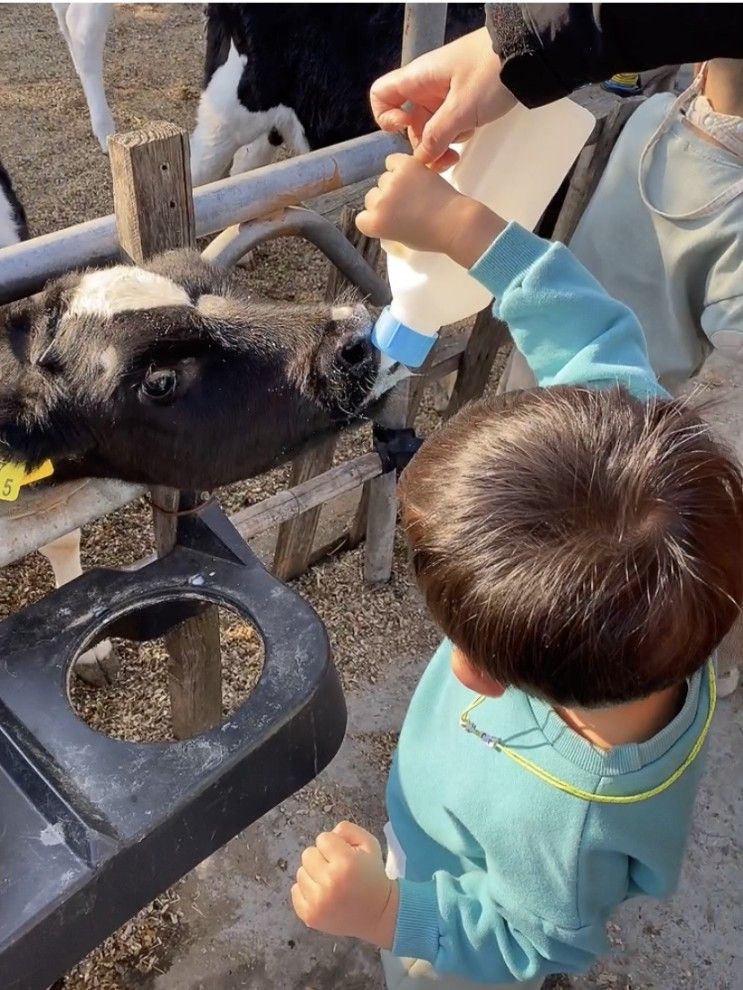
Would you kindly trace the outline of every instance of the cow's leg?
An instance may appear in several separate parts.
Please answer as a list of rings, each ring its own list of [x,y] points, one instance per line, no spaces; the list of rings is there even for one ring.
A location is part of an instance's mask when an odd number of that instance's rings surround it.
[[[78,529],[55,540],[40,549],[40,553],[47,558],[53,570],[56,587],[58,588],[80,576],[82,572],[80,553],[80,530]],[[110,640],[104,640],[82,654],[75,661],[75,673],[87,683],[99,687],[112,683],[118,672],[118,660]]]
[[[201,95],[197,115],[197,123],[191,139],[191,165],[193,186],[197,186],[223,178],[228,172],[236,152],[243,146],[249,146],[270,133],[276,113],[276,108],[266,111],[249,111],[238,100],[238,88],[246,60],[231,44],[228,58],[215,72]]]
[[[274,162],[283,143],[283,138],[272,144],[271,137],[272,133],[279,133],[271,131],[267,134],[263,134],[248,145],[242,147],[235,153],[229,173],[231,176],[247,172]]]
[[[306,136],[304,128],[294,110],[287,106],[281,105],[276,109],[272,126],[283,137],[287,152],[292,156],[300,155],[310,151],[310,146]]]
[[[107,154],[107,137],[115,131],[114,120],[106,98],[103,75],[103,57],[107,32],[113,12],[113,5],[102,3],[53,4],[61,31],[66,41],[87,102],[93,132],[103,151]]]
[[[237,174],[272,163],[283,146],[291,157],[308,152],[310,148],[303,128],[294,111],[286,106],[281,105],[268,112],[271,127],[266,133],[262,134],[249,145],[240,148],[235,155],[229,175]]]

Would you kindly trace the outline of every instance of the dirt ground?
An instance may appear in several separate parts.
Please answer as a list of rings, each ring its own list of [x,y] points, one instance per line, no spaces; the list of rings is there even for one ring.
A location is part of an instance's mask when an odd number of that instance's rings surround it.
[[[63,979],[64,990],[332,990],[377,990],[383,985],[375,953],[363,946],[308,933],[293,917],[286,898],[299,850],[320,830],[347,816],[379,831],[384,819],[384,779],[407,701],[437,638],[408,577],[403,547],[398,544],[394,580],[384,588],[363,587],[359,550],[317,567],[296,584],[325,620],[348,697],[349,733],[338,758],[316,781],[257,823],[150,906]],[[741,746],[743,711],[741,692],[721,704],[713,733],[710,767],[699,803],[689,858],[680,893],[666,905],[627,905],[611,928],[615,954],[573,985],[578,990],[743,990],[741,936]],[[32,234],[41,234],[112,211],[108,162],[91,134],[84,98],[49,4],[0,6],[0,154],[28,211]],[[145,4],[118,6],[106,52],[106,87],[117,125],[124,131],[158,118],[193,127],[204,53],[200,6]],[[119,736],[160,739],[168,734],[164,664],[158,649],[125,650],[120,682],[108,691],[76,690],[75,704],[90,723]],[[260,249],[256,268],[245,276],[256,295],[298,300],[322,293],[327,265],[313,249],[294,241]],[[151,551],[150,511],[144,504],[134,504],[87,528],[84,537],[84,564],[122,566]],[[226,707],[239,703],[260,667],[260,645],[249,629],[225,617],[222,638],[228,645]],[[46,562],[38,554],[0,573],[0,617],[43,596],[53,586]],[[715,365],[705,371],[707,387],[726,401],[718,418],[734,443],[743,435],[742,372]],[[284,485],[286,474],[281,471],[222,492],[224,507],[231,512]],[[339,458],[368,448],[368,431],[361,431],[341,444]],[[421,422],[425,433],[438,419],[427,400]],[[270,557],[270,539],[255,548]]]

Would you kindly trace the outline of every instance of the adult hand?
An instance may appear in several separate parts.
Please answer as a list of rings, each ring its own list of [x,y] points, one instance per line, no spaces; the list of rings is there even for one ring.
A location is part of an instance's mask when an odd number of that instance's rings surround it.
[[[407,130],[416,159],[441,171],[451,165],[459,158],[449,146],[463,141],[474,129],[500,117],[516,104],[516,99],[500,80],[501,62],[492,48],[490,36],[485,27],[420,57],[412,62],[383,76],[372,85],[370,93],[372,111],[380,129],[387,131]]]
[[[304,851],[291,894],[294,909],[300,919],[309,927],[334,935],[355,936],[388,950],[392,946],[398,910],[398,885],[386,876],[380,845],[373,835],[355,824],[343,820],[330,832],[320,833],[313,846]]]

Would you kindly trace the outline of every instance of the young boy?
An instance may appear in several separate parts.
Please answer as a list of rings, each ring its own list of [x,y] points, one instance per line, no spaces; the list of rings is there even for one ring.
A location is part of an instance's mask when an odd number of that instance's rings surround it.
[[[694,82],[678,100],[668,92],[651,97],[635,111],[618,140],[600,182],[570,242],[570,249],[611,295],[625,303],[636,315],[646,335],[650,363],[661,383],[674,395],[697,373],[713,349],[730,360],[743,361],[743,75],[743,60],[716,59],[697,68]],[[743,657],[743,623],[738,623],[719,649],[720,695],[732,693],[738,683],[738,667]],[[536,384],[522,356],[515,351],[505,378],[505,390]]]
[[[616,906],[634,894],[667,895],[677,882],[714,704],[715,681],[707,660],[736,617],[743,594],[743,483],[738,469],[691,410],[667,397],[650,369],[640,325],[629,310],[609,297],[563,246],[543,241],[452,190],[442,179],[408,156],[394,155],[357,221],[363,232],[450,255],[493,292],[498,312],[544,387],[469,407],[429,439],[402,477],[402,508],[417,580],[446,639],[427,668],[406,715],[388,786],[388,872],[376,839],[357,825],[343,821],[304,852],[291,895],[296,912],[308,926],[337,935],[352,935],[382,947],[387,987],[493,988],[521,982],[536,988],[548,973],[585,970],[607,947],[604,924]]]

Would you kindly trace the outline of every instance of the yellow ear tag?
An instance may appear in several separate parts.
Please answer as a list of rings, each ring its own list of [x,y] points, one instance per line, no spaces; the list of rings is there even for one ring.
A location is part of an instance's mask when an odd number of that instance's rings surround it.
[[[23,465],[10,462],[0,463],[0,501],[16,501],[21,487],[32,484],[53,474],[53,466],[51,460],[46,460],[37,468],[28,473]]]

